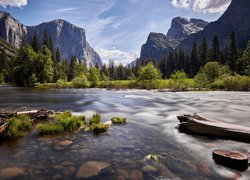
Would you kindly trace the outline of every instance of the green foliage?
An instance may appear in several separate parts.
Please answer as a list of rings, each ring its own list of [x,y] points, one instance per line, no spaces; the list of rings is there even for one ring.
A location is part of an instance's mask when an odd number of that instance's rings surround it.
[[[37,126],[39,133],[39,135],[53,135],[63,133],[64,129],[62,125],[57,123],[47,123],[43,124],[38,124]]]
[[[35,73],[38,80],[38,82],[44,83],[48,82],[52,82],[54,72],[53,67],[53,62],[51,57],[52,55],[49,49],[45,46],[43,46],[41,50],[37,53],[36,58],[36,62],[34,63]]]
[[[90,127],[91,126],[94,124],[99,124],[101,120],[101,114],[97,112],[96,113],[95,112],[89,120]]]
[[[92,86],[96,86],[98,82],[100,79],[100,73],[99,69],[98,69],[95,67],[94,67],[90,69],[89,72],[89,79],[88,77],[89,81],[93,82],[92,83]]]
[[[28,116],[22,115],[20,116],[19,116],[9,119],[8,122],[6,134],[9,137],[16,137],[23,136],[23,132],[28,131],[31,129],[32,125],[32,123]]]
[[[244,51],[242,57],[237,60],[237,64],[239,73],[241,74],[250,76],[250,40],[247,45],[247,47]]]
[[[112,117],[111,120],[112,123],[115,124],[125,124],[127,120],[126,118],[118,117]]]
[[[231,74],[231,72],[228,66],[223,66],[221,65],[217,62],[208,62],[198,73],[195,77],[194,79],[195,81],[196,87],[202,88],[206,88],[210,86],[215,89],[222,89],[223,87],[222,83],[223,84],[221,80],[220,81],[217,79],[222,79],[222,78]]]
[[[230,76],[224,79],[223,84],[226,89],[232,91],[230,90],[239,91],[249,91],[250,89],[250,77],[248,76],[243,76],[237,75],[235,76]]]
[[[64,131],[69,131],[71,132],[77,129],[83,124],[85,124],[85,116],[73,116],[71,112],[69,111],[65,111],[65,112],[55,115],[55,117],[58,121],[60,125],[64,128]]]
[[[153,81],[151,80],[159,80],[163,78],[161,77],[162,75],[158,69],[151,63],[146,64],[148,65],[142,66],[139,70],[139,75],[138,80],[140,81],[149,80]]]
[[[34,69],[34,61],[36,54],[33,49],[29,46],[26,45],[21,47],[18,53],[17,60],[17,65],[14,69],[15,77],[16,82],[18,86],[34,86],[33,82],[32,81],[32,76]]]
[[[0,85],[4,84],[5,82],[4,81],[4,77],[2,73],[0,73]]]
[[[177,71],[173,74],[172,74],[170,79],[169,86],[171,89],[180,90],[187,90],[188,86],[186,73],[183,71]]]
[[[76,88],[83,88],[91,86],[90,85],[89,81],[88,80],[84,74],[80,75],[76,77],[72,80],[73,86]]]
[[[98,134],[107,132],[107,131],[110,126],[108,124],[100,123],[98,124],[92,124],[90,129],[94,132],[92,133]]]

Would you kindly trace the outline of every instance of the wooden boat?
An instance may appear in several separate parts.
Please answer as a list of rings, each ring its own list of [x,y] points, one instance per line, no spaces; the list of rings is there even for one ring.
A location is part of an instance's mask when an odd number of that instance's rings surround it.
[[[216,137],[235,140],[250,143],[250,127],[236,125],[222,122],[214,120],[210,120],[201,116],[200,116],[196,114],[192,115],[187,115],[177,116],[177,117],[180,122],[179,127],[180,131],[187,133],[194,134],[203,135],[211,137]]]
[[[244,154],[236,151],[218,150],[214,150],[212,154],[214,159],[216,163],[227,167],[235,169],[239,171],[244,171],[248,169],[248,159],[247,155]]]

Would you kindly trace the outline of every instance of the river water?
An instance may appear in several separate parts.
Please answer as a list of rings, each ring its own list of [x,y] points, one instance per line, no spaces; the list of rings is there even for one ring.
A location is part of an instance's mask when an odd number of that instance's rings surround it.
[[[178,131],[178,121],[175,116],[195,112],[209,118],[250,127],[250,93],[246,92],[180,92],[176,93],[139,90],[113,91],[101,89],[71,89],[63,90],[59,89],[49,90],[43,90],[7,87],[1,87],[0,92],[0,110],[16,110],[21,107],[44,108],[59,110],[72,110],[76,115],[83,114],[89,118],[96,111],[101,112],[104,122],[115,116],[122,116],[128,118],[128,124],[121,126],[112,126],[107,134],[95,136],[91,133],[80,130],[74,133],[51,137],[39,137],[35,129],[24,137],[17,140],[0,143],[0,170],[12,167],[21,168],[22,172],[19,178],[28,179],[74,179],[81,176],[80,167],[90,161],[101,162],[108,164],[108,168],[96,173],[96,176],[89,176],[90,179],[212,179],[250,179],[250,170],[240,172],[217,165],[212,159],[212,151],[216,149],[237,150],[245,153],[250,157],[250,144],[240,142],[187,135]],[[157,162],[144,159],[149,154],[157,154],[161,159]],[[70,145],[58,149],[58,143],[65,141],[71,141]]]

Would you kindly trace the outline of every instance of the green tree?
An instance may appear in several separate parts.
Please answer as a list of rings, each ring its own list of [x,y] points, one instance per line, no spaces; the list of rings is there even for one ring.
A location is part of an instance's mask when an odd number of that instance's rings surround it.
[[[89,81],[91,81],[93,86],[97,85],[98,81],[99,83],[100,77],[100,73],[99,69],[95,68],[97,67],[92,67],[91,69],[90,67],[89,74],[89,79],[88,77]]]
[[[199,67],[203,67],[208,61],[208,48],[207,41],[206,37],[203,37],[202,41],[199,47]]]
[[[14,68],[15,80],[17,85],[20,86],[33,86],[34,84],[34,77],[33,73],[34,69],[34,61],[36,54],[31,46],[26,45],[24,46],[23,46],[19,49],[17,57],[16,62],[17,65]],[[32,76],[33,74],[33,78]]]
[[[237,60],[237,64],[239,73],[241,74],[250,76],[250,40],[247,45],[247,47],[244,51],[242,57]]]
[[[200,87],[206,87],[210,85],[210,84],[215,82],[215,80],[223,76],[227,76],[231,74],[230,68],[227,66],[223,66],[221,65],[217,62],[208,62],[198,73],[194,78],[197,86]]]
[[[139,75],[138,79],[143,81],[144,80],[157,80],[162,79],[162,75],[160,71],[150,62],[151,63],[146,64],[148,65],[142,66],[139,70]]]
[[[48,82],[46,83],[52,82],[54,70],[53,69],[53,62],[51,57],[51,53],[49,49],[45,46],[43,46],[41,50],[37,53],[36,57],[36,61],[34,67],[35,65],[35,71],[36,77],[39,82],[43,83]]]
[[[31,45],[34,51],[36,52],[40,51],[38,50],[40,49],[38,36],[36,30],[32,38],[32,42]]]
[[[232,71],[236,72],[237,69],[236,62],[238,58],[238,52],[237,43],[236,36],[234,32],[232,32],[230,36],[230,45],[229,60],[229,67],[230,67]]]
[[[186,90],[187,88],[187,76],[185,72],[183,71],[177,71],[170,76],[170,80],[169,84],[170,88],[178,90]]]
[[[192,77],[196,75],[199,70],[198,54],[198,51],[196,42],[194,42],[192,47],[191,56],[191,62],[192,74],[191,72]]]
[[[218,35],[214,35],[212,43],[211,56],[212,61],[218,61],[219,63],[220,59],[220,44],[219,37]]]

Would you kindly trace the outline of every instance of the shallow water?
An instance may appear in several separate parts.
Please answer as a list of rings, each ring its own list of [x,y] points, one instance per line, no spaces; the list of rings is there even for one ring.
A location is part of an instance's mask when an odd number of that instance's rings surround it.
[[[208,118],[246,126],[250,126],[250,93],[244,92],[187,92],[173,93],[138,90],[112,91],[94,89],[74,90],[39,90],[19,88],[0,88],[0,109],[15,110],[21,107],[46,108],[57,110],[71,109],[76,114],[83,114],[89,117],[95,111],[102,113],[104,122],[115,115],[127,117],[129,124],[122,126],[112,126],[107,134],[99,136],[80,130],[78,132],[57,137],[39,138],[35,130],[17,141],[0,143],[0,169],[15,166],[22,167],[26,170],[23,178],[46,178],[51,179],[55,178],[74,179],[80,166],[89,161],[104,161],[111,165],[99,175],[92,179],[126,179],[139,178],[141,174],[145,179],[177,178],[184,179],[233,179],[238,177],[242,179],[250,179],[250,170],[243,172],[238,172],[215,164],[212,159],[212,150],[217,149],[239,150],[250,155],[250,145],[245,143],[188,135],[179,133],[176,127],[178,126],[177,115],[196,112]],[[149,171],[146,167],[153,164],[145,160],[145,156],[152,153],[161,155],[160,163],[152,165],[158,167],[157,171]],[[69,140],[73,143],[61,150],[57,150],[56,144],[64,140]]]

